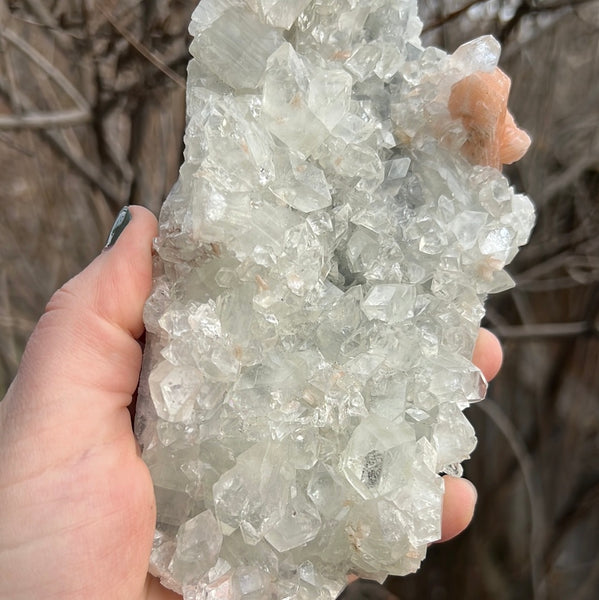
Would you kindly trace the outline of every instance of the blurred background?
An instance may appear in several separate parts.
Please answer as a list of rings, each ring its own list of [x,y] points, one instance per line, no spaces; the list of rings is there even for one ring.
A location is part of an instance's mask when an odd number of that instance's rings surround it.
[[[535,199],[539,219],[531,241],[509,268],[518,287],[489,299],[485,324],[501,338],[505,352],[504,368],[489,390],[489,399],[467,411],[478,432],[479,446],[464,470],[480,491],[474,524],[459,538],[433,548],[418,574],[388,581],[388,588],[402,600],[563,600],[595,600],[599,595],[599,1],[593,0],[419,0],[425,42],[451,50],[477,35],[492,34],[503,43],[502,67],[513,79],[510,109],[535,141],[526,158],[506,171],[516,188]],[[15,373],[25,342],[51,293],[99,252],[118,209],[125,204],[142,204],[156,212],[175,179],[181,162],[188,21],[196,0],[0,0],[0,398]]]

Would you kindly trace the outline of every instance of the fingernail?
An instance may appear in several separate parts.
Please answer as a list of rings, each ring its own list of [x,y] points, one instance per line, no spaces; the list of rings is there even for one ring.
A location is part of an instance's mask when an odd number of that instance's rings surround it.
[[[117,216],[115,221],[109,234],[104,248],[106,250],[112,248],[125,228],[131,220],[131,215],[128,206],[124,206],[121,210]]]

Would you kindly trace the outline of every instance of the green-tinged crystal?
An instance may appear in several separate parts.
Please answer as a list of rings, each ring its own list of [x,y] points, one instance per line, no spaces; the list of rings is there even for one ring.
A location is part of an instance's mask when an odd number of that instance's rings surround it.
[[[161,213],[153,289],[144,313],[148,333],[135,428],[155,486],[158,517],[150,570],[187,600],[333,600],[351,573],[379,580],[417,570],[429,544],[440,537],[443,473],[458,474],[477,441],[462,409],[484,397],[487,382],[470,361],[487,293],[507,289],[513,282],[503,270],[527,239],[534,220],[530,199],[514,193],[497,168],[470,165],[461,151],[467,137],[464,122],[452,118],[448,106],[453,85],[476,72],[494,71],[500,47],[490,36],[465,44],[452,55],[420,45],[416,0],[202,0],[193,15],[185,162]]]

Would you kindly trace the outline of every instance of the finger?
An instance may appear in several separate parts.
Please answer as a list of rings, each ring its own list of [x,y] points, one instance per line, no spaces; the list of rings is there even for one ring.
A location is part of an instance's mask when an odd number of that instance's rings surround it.
[[[481,370],[487,381],[491,380],[497,375],[502,363],[503,355],[500,343],[494,334],[481,327],[475,346],[472,359],[474,364]]]
[[[473,484],[466,479],[448,476],[444,476],[445,492],[443,501],[442,524],[442,538],[438,541],[446,541],[454,537],[460,533],[468,526],[472,519],[477,498],[477,493]]]
[[[28,442],[27,438],[34,435],[57,435],[60,430],[65,452],[86,435],[90,443],[108,441],[110,437],[130,431],[130,422],[124,408],[131,402],[131,396],[136,387],[141,363],[141,350],[135,339],[143,330],[142,310],[144,302],[150,290],[152,266],[151,244],[156,232],[156,220],[150,212],[140,207],[132,207],[130,211],[131,219],[112,248],[104,251],[81,273],[69,281],[53,296],[29,341],[16,377],[5,400],[11,427],[4,429],[13,432],[15,441]]]

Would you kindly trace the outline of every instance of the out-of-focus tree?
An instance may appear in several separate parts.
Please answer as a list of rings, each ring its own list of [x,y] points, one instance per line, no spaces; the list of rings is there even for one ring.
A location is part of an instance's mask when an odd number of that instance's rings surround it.
[[[504,44],[501,66],[513,79],[511,110],[535,141],[529,154],[507,173],[516,186],[532,196],[538,208],[538,224],[530,243],[511,268],[518,287],[489,301],[487,323],[504,341],[506,357],[504,369],[490,390],[490,399],[469,410],[481,441],[466,473],[479,487],[480,501],[472,528],[457,540],[433,548],[420,573],[388,583],[401,600],[426,598],[432,600],[593,600],[599,596],[599,320],[599,0],[419,0],[426,42],[452,51],[461,43],[482,34],[493,34]],[[127,203],[144,204],[156,212],[175,178],[181,158],[188,37],[185,31],[196,0],[0,0],[0,335],[0,396],[12,378],[26,339],[52,291],[95,256],[118,208]]]
[[[147,205],[156,213],[176,177],[181,158],[188,39],[187,28],[195,2],[187,0],[119,0],[34,0],[14,1],[0,0],[0,215],[0,330],[3,342],[0,354],[0,396],[12,378],[25,342],[52,291],[96,256],[118,209],[128,203]]]

